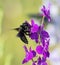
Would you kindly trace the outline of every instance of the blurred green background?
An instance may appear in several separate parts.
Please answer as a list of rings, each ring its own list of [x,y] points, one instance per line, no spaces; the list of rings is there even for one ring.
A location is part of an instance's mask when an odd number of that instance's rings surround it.
[[[42,0],[37,0],[39,1],[35,0],[0,0],[0,65],[22,65],[22,61],[25,55],[24,56],[25,52],[24,54],[23,44],[24,44],[20,39],[16,37],[17,32],[11,29],[18,27],[20,25],[26,20],[30,21],[30,17],[29,19],[27,15],[30,14],[38,13],[38,10],[41,4],[42,4]],[[35,46],[34,42],[35,44],[35,42],[30,40],[30,39],[28,40],[30,41],[28,47],[31,46],[34,48]],[[24,65],[31,65],[31,61],[28,63]]]

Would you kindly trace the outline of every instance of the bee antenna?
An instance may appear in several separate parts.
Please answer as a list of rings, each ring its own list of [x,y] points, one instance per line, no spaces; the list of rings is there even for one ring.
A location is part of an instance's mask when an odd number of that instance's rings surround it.
[[[14,28],[13,30],[19,31],[20,28]]]

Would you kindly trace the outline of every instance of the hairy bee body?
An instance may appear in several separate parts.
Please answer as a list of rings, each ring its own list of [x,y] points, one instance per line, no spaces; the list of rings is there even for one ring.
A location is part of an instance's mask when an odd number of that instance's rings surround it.
[[[22,24],[22,26],[21,24],[19,28],[15,28],[15,30],[19,31],[18,32],[17,36],[26,44],[28,44],[28,39],[27,41],[26,35],[29,35],[30,33],[30,29],[31,27],[29,23],[26,22]]]

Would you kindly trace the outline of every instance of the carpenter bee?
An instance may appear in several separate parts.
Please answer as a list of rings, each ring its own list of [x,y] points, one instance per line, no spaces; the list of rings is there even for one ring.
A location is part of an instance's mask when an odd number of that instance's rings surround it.
[[[31,25],[26,21],[21,25],[20,26],[20,27],[13,29],[15,30],[19,31],[18,32],[17,36],[26,44],[28,44],[28,39],[27,41],[26,35],[28,35],[29,37]]]

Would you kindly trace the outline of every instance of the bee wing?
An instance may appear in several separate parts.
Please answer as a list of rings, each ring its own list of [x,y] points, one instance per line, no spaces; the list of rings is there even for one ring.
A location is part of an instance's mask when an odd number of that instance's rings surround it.
[[[17,35],[25,44],[28,44],[28,40],[27,39],[23,32],[20,31]]]

